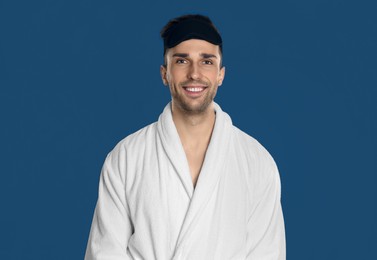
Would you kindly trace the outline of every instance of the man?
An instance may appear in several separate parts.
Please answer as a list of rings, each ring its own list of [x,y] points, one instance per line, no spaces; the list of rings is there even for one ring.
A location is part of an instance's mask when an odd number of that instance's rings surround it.
[[[163,28],[161,35],[164,41],[164,64],[160,69],[163,83],[169,87],[172,98],[157,121],[122,140],[106,158],[101,175],[99,193],[86,253],[85,260],[164,259],[257,259],[285,259],[285,242],[284,225],[280,201],[280,182],[277,167],[268,152],[254,139],[232,125],[231,119],[213,100],[225,74],[225,69],[222,65],[222,38],[208,17],[197,15],[185,15],[172,20]]]

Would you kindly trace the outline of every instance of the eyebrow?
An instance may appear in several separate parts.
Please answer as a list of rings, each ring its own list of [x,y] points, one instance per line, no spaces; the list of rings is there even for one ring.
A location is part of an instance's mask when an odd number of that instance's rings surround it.
[[[176,57],[187,58],[189,55],[185,53],[176,53],[171,56]]]
[[[210,58],[214,58],[217,59],[217,56],[213,54],[203,53],[199,55],[206,59]],[[185,53],[176,53],[171,56],[176,57],[185,58],[189,57],[189,54]]]
[[[202,57],[207,59],[208,58],[213,58],[217,59],[217,56],[213,54],[202,53],[204,54],[201,54]]]

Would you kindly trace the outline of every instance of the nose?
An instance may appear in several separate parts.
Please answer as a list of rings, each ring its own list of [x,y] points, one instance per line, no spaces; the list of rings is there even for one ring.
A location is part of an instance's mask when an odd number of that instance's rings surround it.
[[[192,63],[189,68],[188,74],[188,78],[194,80],[196,80],[200,78],[200,69],[198,65],[194,63]]]

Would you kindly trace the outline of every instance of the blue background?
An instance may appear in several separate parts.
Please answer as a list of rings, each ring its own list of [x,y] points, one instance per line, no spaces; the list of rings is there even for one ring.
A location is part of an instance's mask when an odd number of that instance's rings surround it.
[[[171,96],[160,80],[159,67],[162,62],[162,44],[158,32],[170,18],[187,13],[202,13],[210,16],[221,32],[224,40],[224,63],[226,67],[226,78],[215,99],[232,117],[234,124],[260,141],[271,153],[279,166],[282,184],[282,200],[285,216],[288,259],[377,259],[377,36],[377,1],[343,1],[339,0],[287,1],[96,1],[83,0],[67,1],[2,1],[0,5],[0,152],[1,168],[0,259],[83,259],[97,194],[99,174],[106,154],[125,136],[156,120]]]

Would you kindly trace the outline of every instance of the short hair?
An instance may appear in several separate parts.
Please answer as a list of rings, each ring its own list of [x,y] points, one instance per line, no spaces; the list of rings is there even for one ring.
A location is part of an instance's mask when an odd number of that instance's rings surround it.
[[[183,15],[172,19],[164,26],[160,32],[160,37],[164,40],[169,37],[172,32],[171,28],[176,25],[186,20],[191,19],[195,19],[202,22],[206,23],[211,27],[220,35],[220,33],[208,16],[206,16],[199,14],[186,14],[188,15]],[[163,54],[164,60],[164,64],[166,67],[166,53],[168,49],[165,45],[164,47]],[[218,45],[221,59],[222,60],[223,51],[222,48],[222,44]],[[220,64],[220,67],[222,67],[222,64]]]

